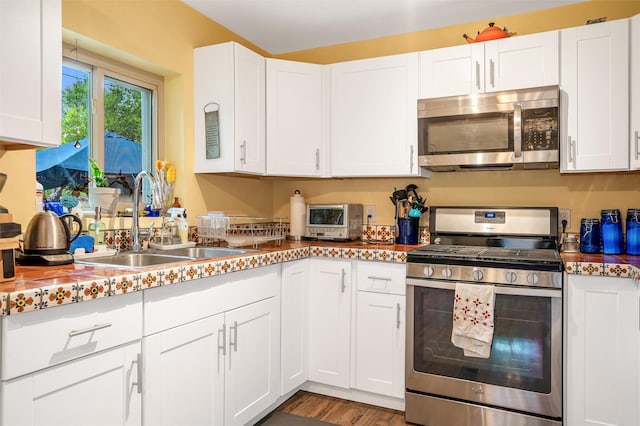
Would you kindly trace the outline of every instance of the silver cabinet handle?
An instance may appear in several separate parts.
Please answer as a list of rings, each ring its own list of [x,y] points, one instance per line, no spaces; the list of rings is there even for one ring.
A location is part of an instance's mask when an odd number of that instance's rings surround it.
[[[245,165],[246,165],[246,141],[243,141],[240,145],[241,153],[240,162]]]
[[[479,61],[476,61],[476,85],[478,90],[480,90],[481,86],[480,85],[480,66]]]
[[[410,147],[410,174],[414,173],[413,172],[414,162],[413,164],[414,152],[414,147],[412,144]]]
[[[400,307],[400,303],[397,303],[397,329],[400,329],[401,320],[400,317],[400,312],[401,308]]]
[[[490,64],[490,83],[493,88],[495,88],[495,63],[491,58],[489,62]]]
[[[142,394],[142,382],[143,378],[142,365],[142,354],[138,352],[137,356],[136,361],[134,361],[137,365],[137,380],[136,382],[132,382],[132,385],[137,387],[137,392],[138,394]]]
[[[78,330],[73,330],[68,333],[68,336],[71,337],[94,332],[98,330],[104,329],[112,326],[112,324],[110,323],[107,323],[103,324],[98,324],[84,329]]]
[[[568,165],[572,163],[575,169],[575,160],[576,162],[575,155],[575,141],[571,140],[571,136],[568,136]]]
[[[320,150],[321,149],[317,148],[315,154],[315,165],[316,171],[319,171],[320,167]]]
[[[373,276],[368,276],[367,278],[371,280],[375,280],[388,281],[392,281],[392,278],[387,277]]]
[[[635,147],[635,159],[638,160],[640,155],[639,151],[640,139],[640,132],[636,130],[634,133]]]
[[[345,280],[345,276],[346,274],[344,269],[341,269],[341,292],[344,293],[346,288]]]
[[[234,352],[237,352],[237,331],[238,325],[237,321],[234,321],[234,325],[230,327],[230,334],[229,347],[233,346],[234,350]],[[233,330],[233,339],[231,339],[231,330]]]
[[[218,350],[222,350],[223,356],[226,356],[226,324],[223,324],[222,328],[218,330]],[[220,336],[222,336],[222,344],[220,344]]]
[[[514,153],[514,158],[520,158],[522,155],[522,130],[521,126],[522,120],[522,109],[521,104],[514,104],[513,127]]]

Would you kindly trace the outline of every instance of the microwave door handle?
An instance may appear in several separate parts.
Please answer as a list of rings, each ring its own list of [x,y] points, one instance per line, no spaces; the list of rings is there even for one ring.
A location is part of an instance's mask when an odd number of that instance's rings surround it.
[[[520,158],[522,155],[522,109],[521,104],[514,104],[513,127],[514,154],[514,158]]]

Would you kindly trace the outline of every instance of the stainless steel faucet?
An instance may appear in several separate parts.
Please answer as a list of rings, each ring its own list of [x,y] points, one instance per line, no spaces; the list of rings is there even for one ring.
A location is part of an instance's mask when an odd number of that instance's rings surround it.
[[[162,200],[163,200],[158,181],[151,173],[143,170],[136,176],[134,185],[133,200],[132,226],[133,242],[133,251],[138,253],[141,249],[139,223],[139,198],[141,191],[141,182],[145,176],[149,179],[152,189],[152,198],[151,203],[153,209],[162,209]]]

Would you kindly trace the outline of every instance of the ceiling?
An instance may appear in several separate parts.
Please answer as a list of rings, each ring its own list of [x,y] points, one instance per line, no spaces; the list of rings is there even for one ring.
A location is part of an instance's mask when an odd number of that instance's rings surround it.
[[[181,0],[188,5],[269,53],[274,55],[313,48],[412,32],[483,20],[489,21],[496,18],[556,7],[579,2],[583,0],[369,0]]]

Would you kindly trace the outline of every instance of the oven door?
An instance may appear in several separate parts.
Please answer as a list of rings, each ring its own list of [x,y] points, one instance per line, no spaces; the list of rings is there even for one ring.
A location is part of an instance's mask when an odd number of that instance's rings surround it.
[[[454,346],[451,342],[455,282],[408,278],[407,283],[407,321],[406,382],[407,392],[422,393],[558,418],[562,418],[562,291],[558,289],[542,289],[495,286],[494,334],[490,357],[486,359],[464,356],[462,349]]]

